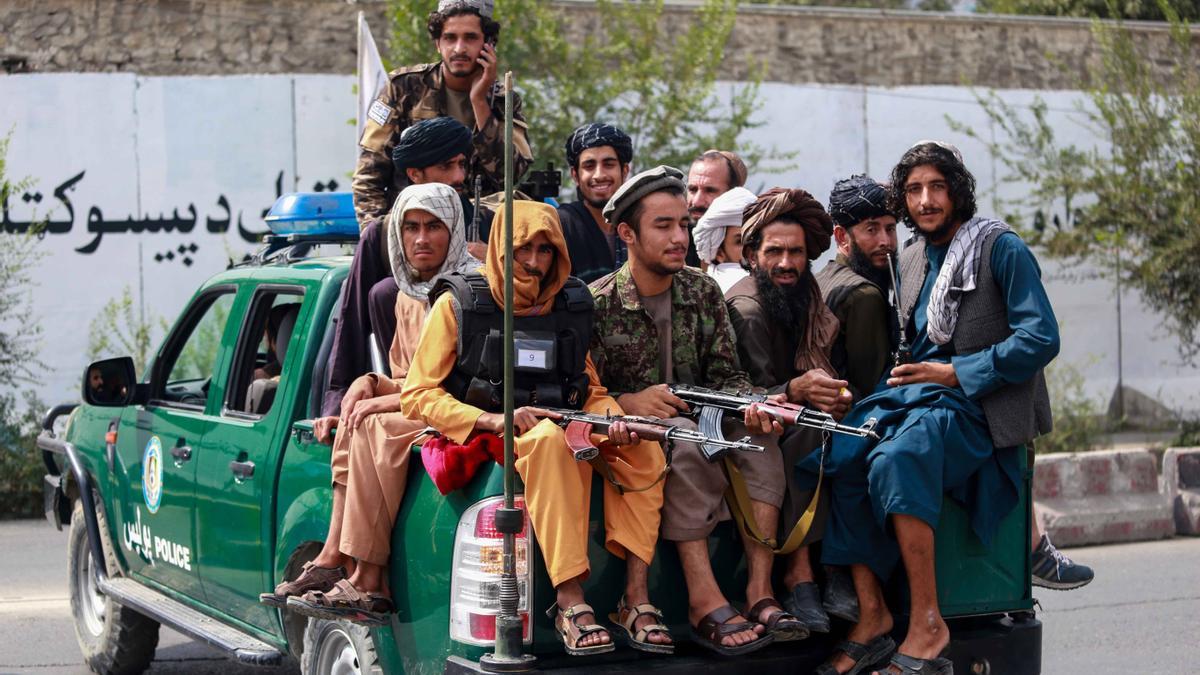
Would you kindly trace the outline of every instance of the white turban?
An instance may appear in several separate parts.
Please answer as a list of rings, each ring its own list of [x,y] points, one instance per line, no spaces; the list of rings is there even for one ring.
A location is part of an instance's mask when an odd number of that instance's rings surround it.
[[[692,233],[696,249],[700,259],[705,262],[714,260],[723,243],[727,227],[741,227],[743,221],[742,216],[744,208],[756,200],[754,193],[743,187],[735,187],[715,198],[693,229]]]
[[[469,254],[466,247],[464,215],[460,195],[452,188],[439,182],[407,186],[398,196],[387,218],[387,246],[393,274],[400,291],[418,300],[428,301],[428,293],[432,289],[433,281],[416,281],[416,270],[409,265],[403,249],[401,231],[405,213],[410,210],[424,210],[437,218],[449,229],[450,237],[446,258],[438,272],[442,274],[458,271],[471,272],[483,264]]]

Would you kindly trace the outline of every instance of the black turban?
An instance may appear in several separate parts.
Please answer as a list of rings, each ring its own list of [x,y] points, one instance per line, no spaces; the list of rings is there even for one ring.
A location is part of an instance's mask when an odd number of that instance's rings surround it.
[[[419,122],[405,129],[399,141],[393,149],[391,157],[397,171],[403,171],[409,168],[422,169],[448,160],[460,154],[469,155],[472,147],[472,134],[463,124],[451,117],[437,117]]]
[[[570,168],[576,168],[581,154],[586,149],[611,145],[616,153],[618,160],[622,165],[631,163],[633,155],[632,139],[625,133],[612,125],[601,123],[589,123],[576,128],[568,138],[565,144],[566,161]]]
[[[856,175],[836,183],[829,197],[829,212],[835,223],[844,227],[848,227],[869,219],[891,215],[887,208],[887,190],[874,180],[864,175]]]

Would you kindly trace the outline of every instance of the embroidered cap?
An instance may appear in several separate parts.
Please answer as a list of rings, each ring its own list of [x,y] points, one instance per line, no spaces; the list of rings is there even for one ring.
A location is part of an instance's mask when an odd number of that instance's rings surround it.
[[[601,212],[607,222],[614,226],[623,221],[629,210],[645,196],[658,191],[674,187],[681,191],[686,189],[683,179],[684,174],[676,168],[661,165],[632,176],[624,184],[620,186]]]

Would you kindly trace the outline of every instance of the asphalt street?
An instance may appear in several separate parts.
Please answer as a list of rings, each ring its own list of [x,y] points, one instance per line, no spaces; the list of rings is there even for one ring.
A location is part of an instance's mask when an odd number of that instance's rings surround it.
[[[1200,538],[1181,538],[1164,541],[1071,549],[1068,555],[1097,569],[1097,580],[1083,589],[1064,593],[1035,588],[1044,624],[1043,673],[1050,675],[1076,675],[1177,674],[1193,672],[1200,648]],[[0,522],[0,675],[14,673],[83,675],[89,671],[82,663],[75,640],[67,595],[66,532],[58,532],[43,520]],[[295,673],[295,666],[273,669],[249,668],[225,659],[220,653],[164,628],[151,672],[235,675]]]

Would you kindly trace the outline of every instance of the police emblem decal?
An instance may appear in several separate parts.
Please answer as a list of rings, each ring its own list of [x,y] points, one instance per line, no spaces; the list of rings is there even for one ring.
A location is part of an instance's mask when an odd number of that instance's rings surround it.
[[[389,120],[392,113],[392,108],[380,101],[377,100],[372,103],[367,113],[367,117],[381,126],[385,125]]]
[[[154,435],[147,444],[143,455],[142,470],[142,489],[145,502],[150,513],[156,513],[160,504],[162,493],[162,445],[160,439]]]

